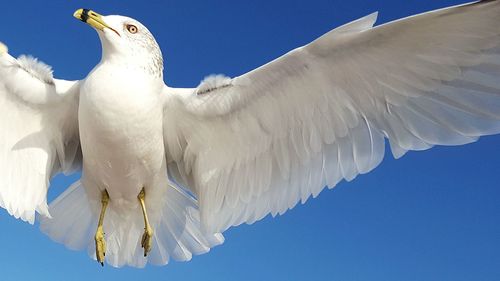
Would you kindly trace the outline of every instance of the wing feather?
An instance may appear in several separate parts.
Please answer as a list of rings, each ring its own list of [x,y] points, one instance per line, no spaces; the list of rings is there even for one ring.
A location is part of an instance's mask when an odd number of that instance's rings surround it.
[[[57,173],[62,171],[68,173],[79,168],[81,156],[79,145],[77,113],[78,103],[78,82],[53,79],[51,68],[31,57],[22,56],[16,60],[7,53],[2,53],[0,57],[0,111],[2,115],[0,123],[0,205],[15,217],[33,223],[35,218],[35,211],[46,216],[50,216],[48,209],[46,198],[50,178]]]
[[[437,145],[459,145],[476,141],[480,136],[500,133],[500,1],[481,1],[422,14],[372,28],[376,13],[332,31],[314,41],[248,73],[230,80],[204,81],[203,90],[166,88],[164,129],[169,166],[183,171],[183,182],[199,198],[202,221],[207,231],[218,232],[241,223],[251,223],[269,214],[280,214],[313,196],[317,196],[325,186],[332,188],[343,179],[348,181],[375,168],[383,160],[387,137],[394,157],[399,158],[410,150],[425,150]],[[207,85],[217,85],[216,81],[224,81],[224,86],[207,89]]]

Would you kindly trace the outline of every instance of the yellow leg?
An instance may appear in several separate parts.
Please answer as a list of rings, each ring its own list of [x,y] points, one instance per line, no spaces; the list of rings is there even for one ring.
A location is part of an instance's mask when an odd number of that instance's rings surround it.
[[[103,222],[107,206],[109,202],[109,195],[108,193],[105,189],[102,193],[101,198],[101,205],[102,203],[101,210],[97,230],[95,235],[96,253],[97,260],[103,267],[104,265],[105,254],[106,248],[106,244],[104,238],[103,226]]]
[[[153,230],[150,225],[147,214],[147,212],[145,204],[145,192],[144,187],[139,194],[138,197],[139,201],[141,205],[143,214],[145,227],[145,231],[142,237],[141,244],[144,249],[144,257],[148,256],[147,255],[151,250],[152,244]]]

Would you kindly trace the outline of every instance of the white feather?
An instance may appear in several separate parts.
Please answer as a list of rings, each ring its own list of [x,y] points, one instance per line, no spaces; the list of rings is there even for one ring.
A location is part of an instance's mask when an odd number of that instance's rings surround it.
[[[115,34],[106,29],[103,33],[103,60],[83,83],[54,79],[50,67],[30,57],[12,58],[0,43],[0,110],[6,118],[0,118],[0,205],[13,215],[33,223],[36,210],[45,216],[40,227],[49,236],[72,249],[86,248],[95,258],[93,237],[99,210],[100,192],[105,188],[111,196],[104,224],[107,246],[106,261],[114,266],[130,265],[142,268],[147,262],[162,265],[172,260],[185,261],[223,242],[221,232],[234,225],[255,222],[269,214],[277,216],[319,194],[327,186],[332,189],[341,179],[350,180],[373,169],[383,160],[386,137],[396,158],[411,150],[424,150],[436,145],[458,145],[475,141],[481,136],[500,132],[500,14],[500,1],[482,1],[415,16],[373,28],[377,15],[373,14],[333,30],[313,42],[246,74],[233,79],[220,75],[209,76],[195,89],[176,89],[165,87],[161,76],[163,65],[159,48],[145,27],[140,26],[143,36],[129,44],[115,44]],[[83,183],[77,182],[50,205],[53,219],[49,219],[46,196],[50,177],[59,172],[70,172],[82,165],[82,153],[85,157]],[[137,195],[143,187],[146,191],[146,206],[154,232],[153,249],[148,258],[144,258],[140,240],[144,228]],[[104,17],[108,24],[122,26],[133,19],[114,16]],[[198,201],[166,178],[168,165],[168,174],[191,191]]]
[[[7,54],[2,54],[0,58],[0,111],[4,115],[0,120],[0,184],[0,206],[4,208],[15,217],[33,223],[35,218],[35,211],[45,216],[49,216],[46,200],[46,195],[51,177],[61,171],[69,172],[77,165],[78,131],[76,115],[77,109],[78,83],[53,79],[51,68],[31,57],[21,56],[18,61]]]
[[[35,58],[31,56],[22,55],[16,60],[21,68],[30,74],[35,78],[44,82],[47,84],[54,84],[53,72],[51,67]]]
[[[192,255],[202,254],[208,252],[210,248],[223,243],[225,238],[220,234],[208,235],[200,232],[200,224],[197,203],[194,199],[174,185],[164,186],[164,192],[159,193],[162,209],[152,211],[161,213],[155,225],[155,237],[152,250],[147,259],[143,256],[140,241],[144,227],[141,212],[137,205],[133,212],[121,213],[118,209],[110,208],[106,215],[106,223],[104,227],[107,239],[107,249],[106,258],[108,263],[116,268],[126,265],[137,267],[144,267],[147,262],[157,265],[166,265],[170,260],[183,261],[191,260]],[[81,250],[86,249],[90,256],[95,260],[95,244],[93,239],[99,214],[100,203],[88,196],[79,180],[50,204],[51,219],[45,218],[41,220],[41,230],[55,241],[64,244],[68,248],[74,250]]]
[[[220,74],[216,75],[210,75],[205,78],[200,84],[197,88],[197,89],[196,93],[199,95],[204,94],[216,89],[226,87],[231,85],[231,78],[228,77]]]
[[[165,101],[165,136],[188,145],[176,146],[166,143],[167,155],[184,155],[170,159],[184,172],[184,181],[200,199],[202,223],[208,231],[221,231],[244,222],[251,223],[269,214],[282,214],[300,201],[305,202],[310,195],[317,196],[326,185],[332,189],[341,179],[350,180],[375,168],[383,160],[385,143],[384,138],[388,138],[394,157],[399,158],[410,150],[424,150],[436,145],[459,145],[475,141],[481,136],[500,132],[500,9],[500,1],[481,1],[422,14],[373,28],[376,13],[331,31],[310,44],[293,51],[216,89],[214,80],[191,92],[211,90],[202,95],[189,94],[189,90],[165,89],[170,93]],[[188,164],[182,159],[191,159]]]
[[[4,55],[3,54],[8,52],[8,49],[6,45],[4,45],[1,41],[0,44],[0,55]]]

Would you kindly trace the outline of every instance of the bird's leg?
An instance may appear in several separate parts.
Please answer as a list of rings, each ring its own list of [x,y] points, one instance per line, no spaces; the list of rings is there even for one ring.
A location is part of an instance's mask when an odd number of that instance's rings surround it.
[[[104,265],[105,253],[106,249],[106,245],[104,237],[103,226],[103,222],[107,206],[109,202],[109,195],[107,191],[108,190],[103,190],[101,196],[101,211],[98,224],[97,229],[95,236],[96,254],[97,260],[103,267]]]
[[[145,227],[145,231],[142,237],[141,244],[144,249],[144,257],[148,256],[147,255],[151,250],[152,244],[153,230],[150,225],[149,223],[145,202],[145,192],[144,187],[139,194],[138,197],[139,201],[141,205],[143,214]]]

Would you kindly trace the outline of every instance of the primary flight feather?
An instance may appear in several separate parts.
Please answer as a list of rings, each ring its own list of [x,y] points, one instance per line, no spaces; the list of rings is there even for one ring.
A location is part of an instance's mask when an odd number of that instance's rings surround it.
[[[153,35],[135,19],[119,16],[102,16],[90,10],[79,9],[74,16],[97,29],[103,48],[102,60],[81,82],[53,79],[51,68],[31,57],[12,58],[0,43],[0,111],[6,116],[0,120],[0,205],[14,216],[33,223],[36,211],[43,215],[40,228],[52,238],[73,249],[87,249],[101,263],[142,267],[147,263],[166,264],[170,260],[188,260],[223,242],[222,232],[234,225],[254,222],[270,214],[280,214],[344,179],[348,181],[375,168],[383,159],[386,137],[395,158],[399,158],[410,150],[424,150],[436,145],[459,145],[476,141],[480,136],[500,133],[500,0],[470,3],[426,13],[375,27],[376,13],[335,29],[314,41],[246,74],[232,79],[221,75],[209,76],[195,89],[170,88],[163,83],[163,57]],[[50,178],[59,172],[70,173],[82,169],[82,177],[47,207],[46,196]]]

